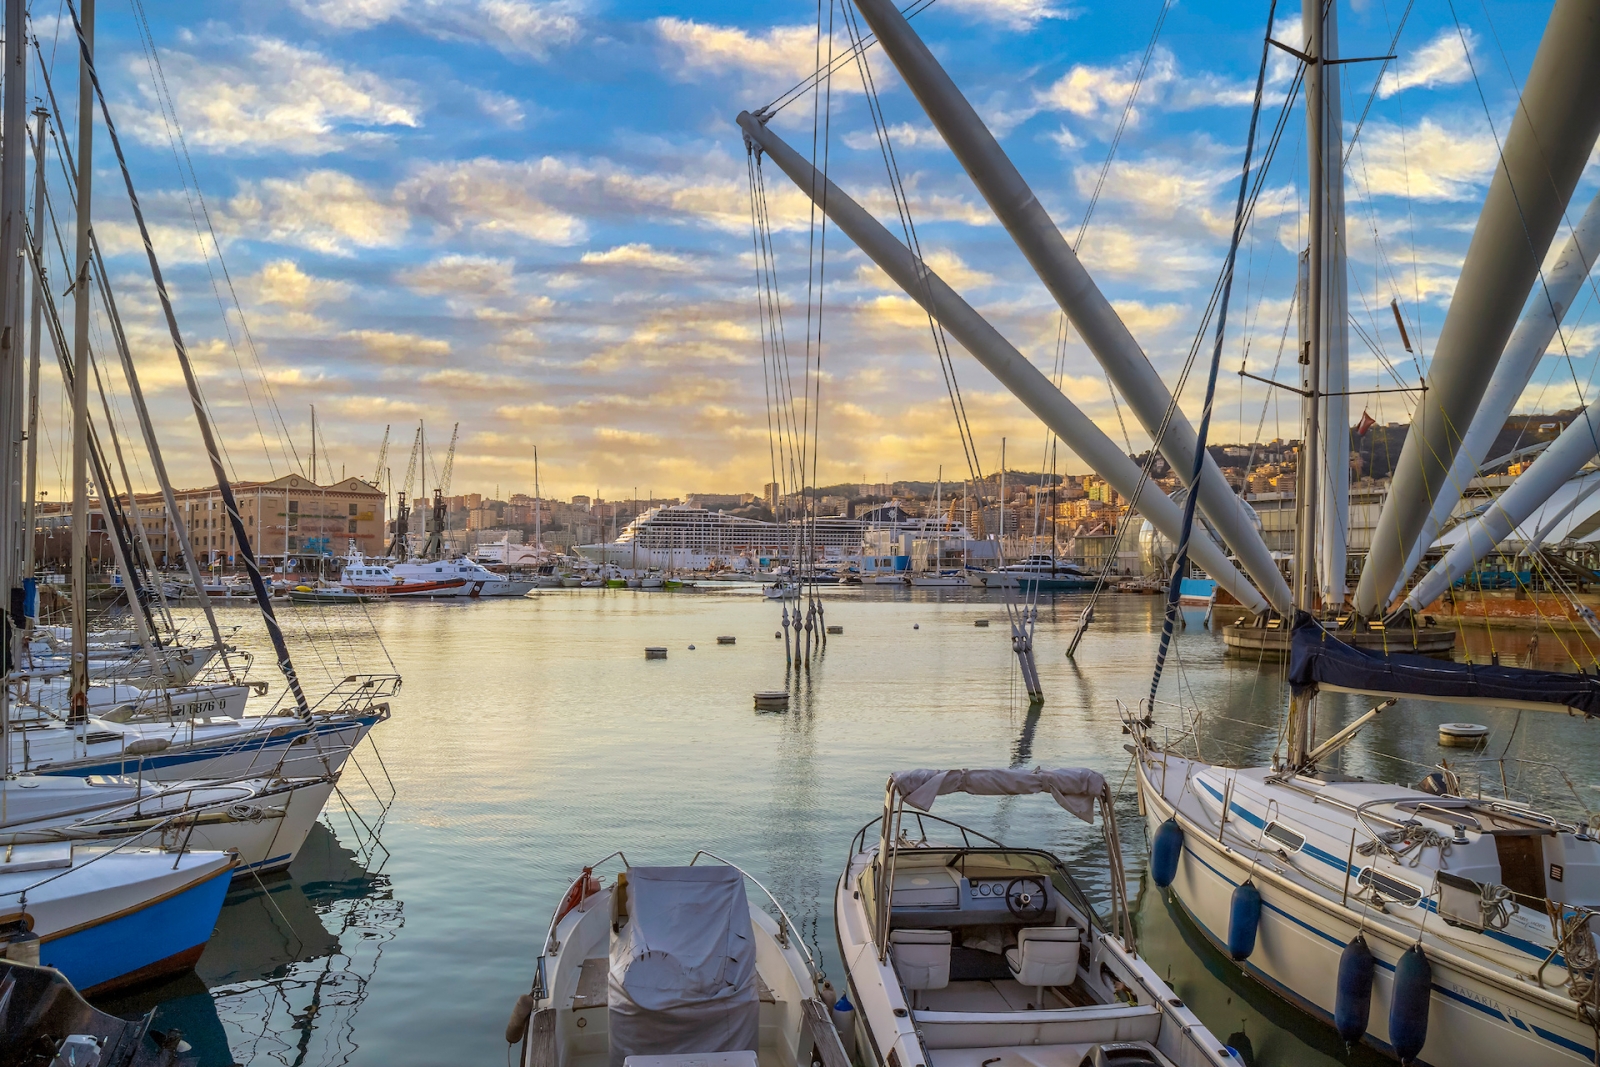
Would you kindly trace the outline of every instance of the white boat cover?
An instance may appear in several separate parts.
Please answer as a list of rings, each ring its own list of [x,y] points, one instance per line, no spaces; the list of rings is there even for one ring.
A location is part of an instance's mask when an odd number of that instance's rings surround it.
[[[1105,794],[1106,784],[1102,774],[1086,768],[1026,769],[921,769],[898,773],[892,776],[893,785],[910,806],[929,811],[937,796],[958,792],[974,795],[992,796],[1049,793],[1061,807],[1087,822],[1093,822],[1094,801]]]
[[[755,943],[742,874],[728,866],[688,867],[629,867],[626,880],[626,921],[612,939],[609,975],[609,1065],[623,1067],[626,1057],[758,1050],[759,1004]]]

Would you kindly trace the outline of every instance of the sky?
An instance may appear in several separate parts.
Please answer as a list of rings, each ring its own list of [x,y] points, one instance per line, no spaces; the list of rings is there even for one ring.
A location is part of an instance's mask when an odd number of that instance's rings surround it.
[[[762,344],[746,150],[733,117],[780,98],[828,53],[850,47],[843,10],[813,3],[607,3],[588,0],[290,0],[277,4],[107,0],[95,17],[99,75],[233,476],[248,481],[310,471],[310,406],[317,408],[319,472],[373,477],[387,424],[391,478],[400,486],[420,419],[429,443],[427,486],[439,484],[452,427],[460,424],[450,491],[508,495],[539,487],[548,496],[757,492],[773,475],[773,356]],[[1178,379],[1226,254],[1268,6],[1179,0],[1168,10],[1104,183],[1099,181],[1162,7],[1160,1],[938,0],[911,22],[1000,139],[1057,224],[1074,242],[1097,186],[1101,191],[1079,247],[1083,261],[1169,385]],[[1550,6],[1495,0],[1367,0],[1338,10],[1342,55],[1399,57],[1343,67],[1353,385],[1415,385],[1425,364]],[[803,197],[769,164],[763,170],[793,392],[813,398],[800,418],[816,432],[816,483],[966,476],[969,466],[927,318],[832,227],[820,232]],[[867,61],[927,261],[1114,438],[1136,452],[1149,442],[1073,330],[1057,356],[1058,310],[879,49]],[[1235,372],[1293,377],[1294,335],[1280,358],[1305,210],[1305,119],[1298,106],[1285,126],[1239,255],[1212,440],[1296,437],[1298,403]],[[181,486],[211,482],[115,158],[96,123],[93,221],[166,459]],[[807,156],[824,152],[831,177],[889,224],[895,201],[857,66],[844,64],[824,90],[795,97],[771,127]],[[1036,470],[1044,463],[1044,428],[954,343],[950,357],[980,467]],[[1592,287],[1522,400],[1525,411],[1575,406],[1590,387],[1600,333]],[[33,29],[75,144],[76,47],[62,1],[35,0]],[[111,353],[109,325],[97,304],[93,331],[135,482],[153,487]],[[40,485],[63,485],[63,413],[57,383],[45,392]],[[1268,61],[1262,128],[1275,124],[1296,62],[1275,49]],[[69,193],[53,148],[47,161],[55,223],[71,246]],[[1408,419],[1404,393],[1352,399],[1383,423]],[[1575,220],[1597,189],[1593,159],[1568,214]],[[1276,36],[1299,41],[1298,6],[1276,13]],[[1403,350],[1388,304],[1399,299],[1416,353]],[[1196,416],[1203,374],[1193,374],[1183,403]],[[1087,469],[1063,448],[1058,469]]]

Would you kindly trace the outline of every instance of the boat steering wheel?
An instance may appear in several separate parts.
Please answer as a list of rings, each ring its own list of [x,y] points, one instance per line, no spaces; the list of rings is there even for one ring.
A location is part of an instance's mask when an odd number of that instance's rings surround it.
[[[1036,920],[1043,915],[1048,905],[1048,896],[1044,879],[1036,876],[1022,876],[1011,879],[1007,884],[1005,892],[1005,900],[1008,911],[1015,917],[1024,921]]]

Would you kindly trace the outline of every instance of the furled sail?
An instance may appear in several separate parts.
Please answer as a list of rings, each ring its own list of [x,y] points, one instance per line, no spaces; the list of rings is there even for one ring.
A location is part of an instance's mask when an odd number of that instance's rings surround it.
[[[1345,644],[1303,611],[1298,613],[1292,634],[1289,681],[1297,691],[1316,689],[1383,695],[1403,695],[1433,701],[1581,712],[1587,717],[1600,715],[1600,679],[1583,674],[1445,661],[1412,654],[1374,652]]]

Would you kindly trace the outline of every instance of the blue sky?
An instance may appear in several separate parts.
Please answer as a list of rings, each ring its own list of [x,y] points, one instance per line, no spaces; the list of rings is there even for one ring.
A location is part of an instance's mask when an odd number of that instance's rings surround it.
[[[813,67],[816,4],[608,4],[569,0],[296,0],[274,5],[142,1],[161,66],[148,63],[131,4],[110,0],[98,12],[101,74],[237,476],[279,475],[305,461],[313,403],[333,468],[370,477],[386,422],[398,480],[419,417],[442,454],[452,423],[461,423],[455,491],[531,490],[535,444],[547,494],[757,490],[771,476],[743,147],[732,117],[775,98]],[[1387,304],[1398,295],[1425,356],[1437,332],[1496,154],[1548,13],[1548,4],[1419,0],[1399,37],[1399,59],[1374,99],[1347,174],[1352,312],[1402,378],[1424,367],[1402,351]],[[1169,382],[1174,381],[1223,258],[1267,7],[1179,1],[1168,14],[1144,87],[1081,250],[1085,262]],[[1066,232],[1075,234],[1160,7],[1156,0],[1109,4],[1016,0],[940,0],[913,20]],[[824,322],[819,481],[962,475],[962,451],[924,317],[837,234],[830,234]],[[936,268],[1043,369],[1053,365],[1057,309],[878,51],[869,53],[925,251]],[[1304,118],[1293,116],[1239,263],[1226,367],[1270,374],[1287,310],[1304,206]],[[95,221],[179,482],[208,481],[104,130],[97,132]],[[853,66],[832,83],[830,174],[883,217],[892,210],[884,168]],[[986,470],[1008,438],[1010,467],[1038,467],[1043,429],[958,347],[956,368]],[[1547,358],[1523,406],[1571,406],[1595,369],[1594,290],[1568,318],[1567,353]],[[769,166],[779,270],[791,321],[804,320],[808,217],[799,195]],[[166,86],[242,312],[234,308],[216,256],[205,257],[159,102]],[[1372,0],[1339,10],[1343,55],[1382,54],[1406,5]],[[1066,349],[1064,389],[1119,441],[1124,437],[1100,368],[1074,337]],[[1254,438],[1266,391],[1224,376],[1215,439]],[[37,0],[34,26],[69,111],[76,77],[70,30],[59,40],[48,0]],[[1368,102],[1377,66],[1345,67],[1346,136]],[[809,152],[813,102],[806,96],[784,111],[774,128]],[[1393,386],[1377,357],[1353,337],[1352,381]],[[50,438],[42,484],[59,483],[59,405],[46,398]],[[1262,437],[1293,434],[1294,409],[1268,404]],[[1292,67],[1274,57],[1265,115],[1275,115]],[[1392,394],[1370,404],[1382,422],[1408,417]],[[1569,213],[1576,218],[1596,190],[1592,165]],[[1285,39],[1298,34],[1298,6],[1278,18]],[[1130,444],[1146,441],[1127,415]]]

